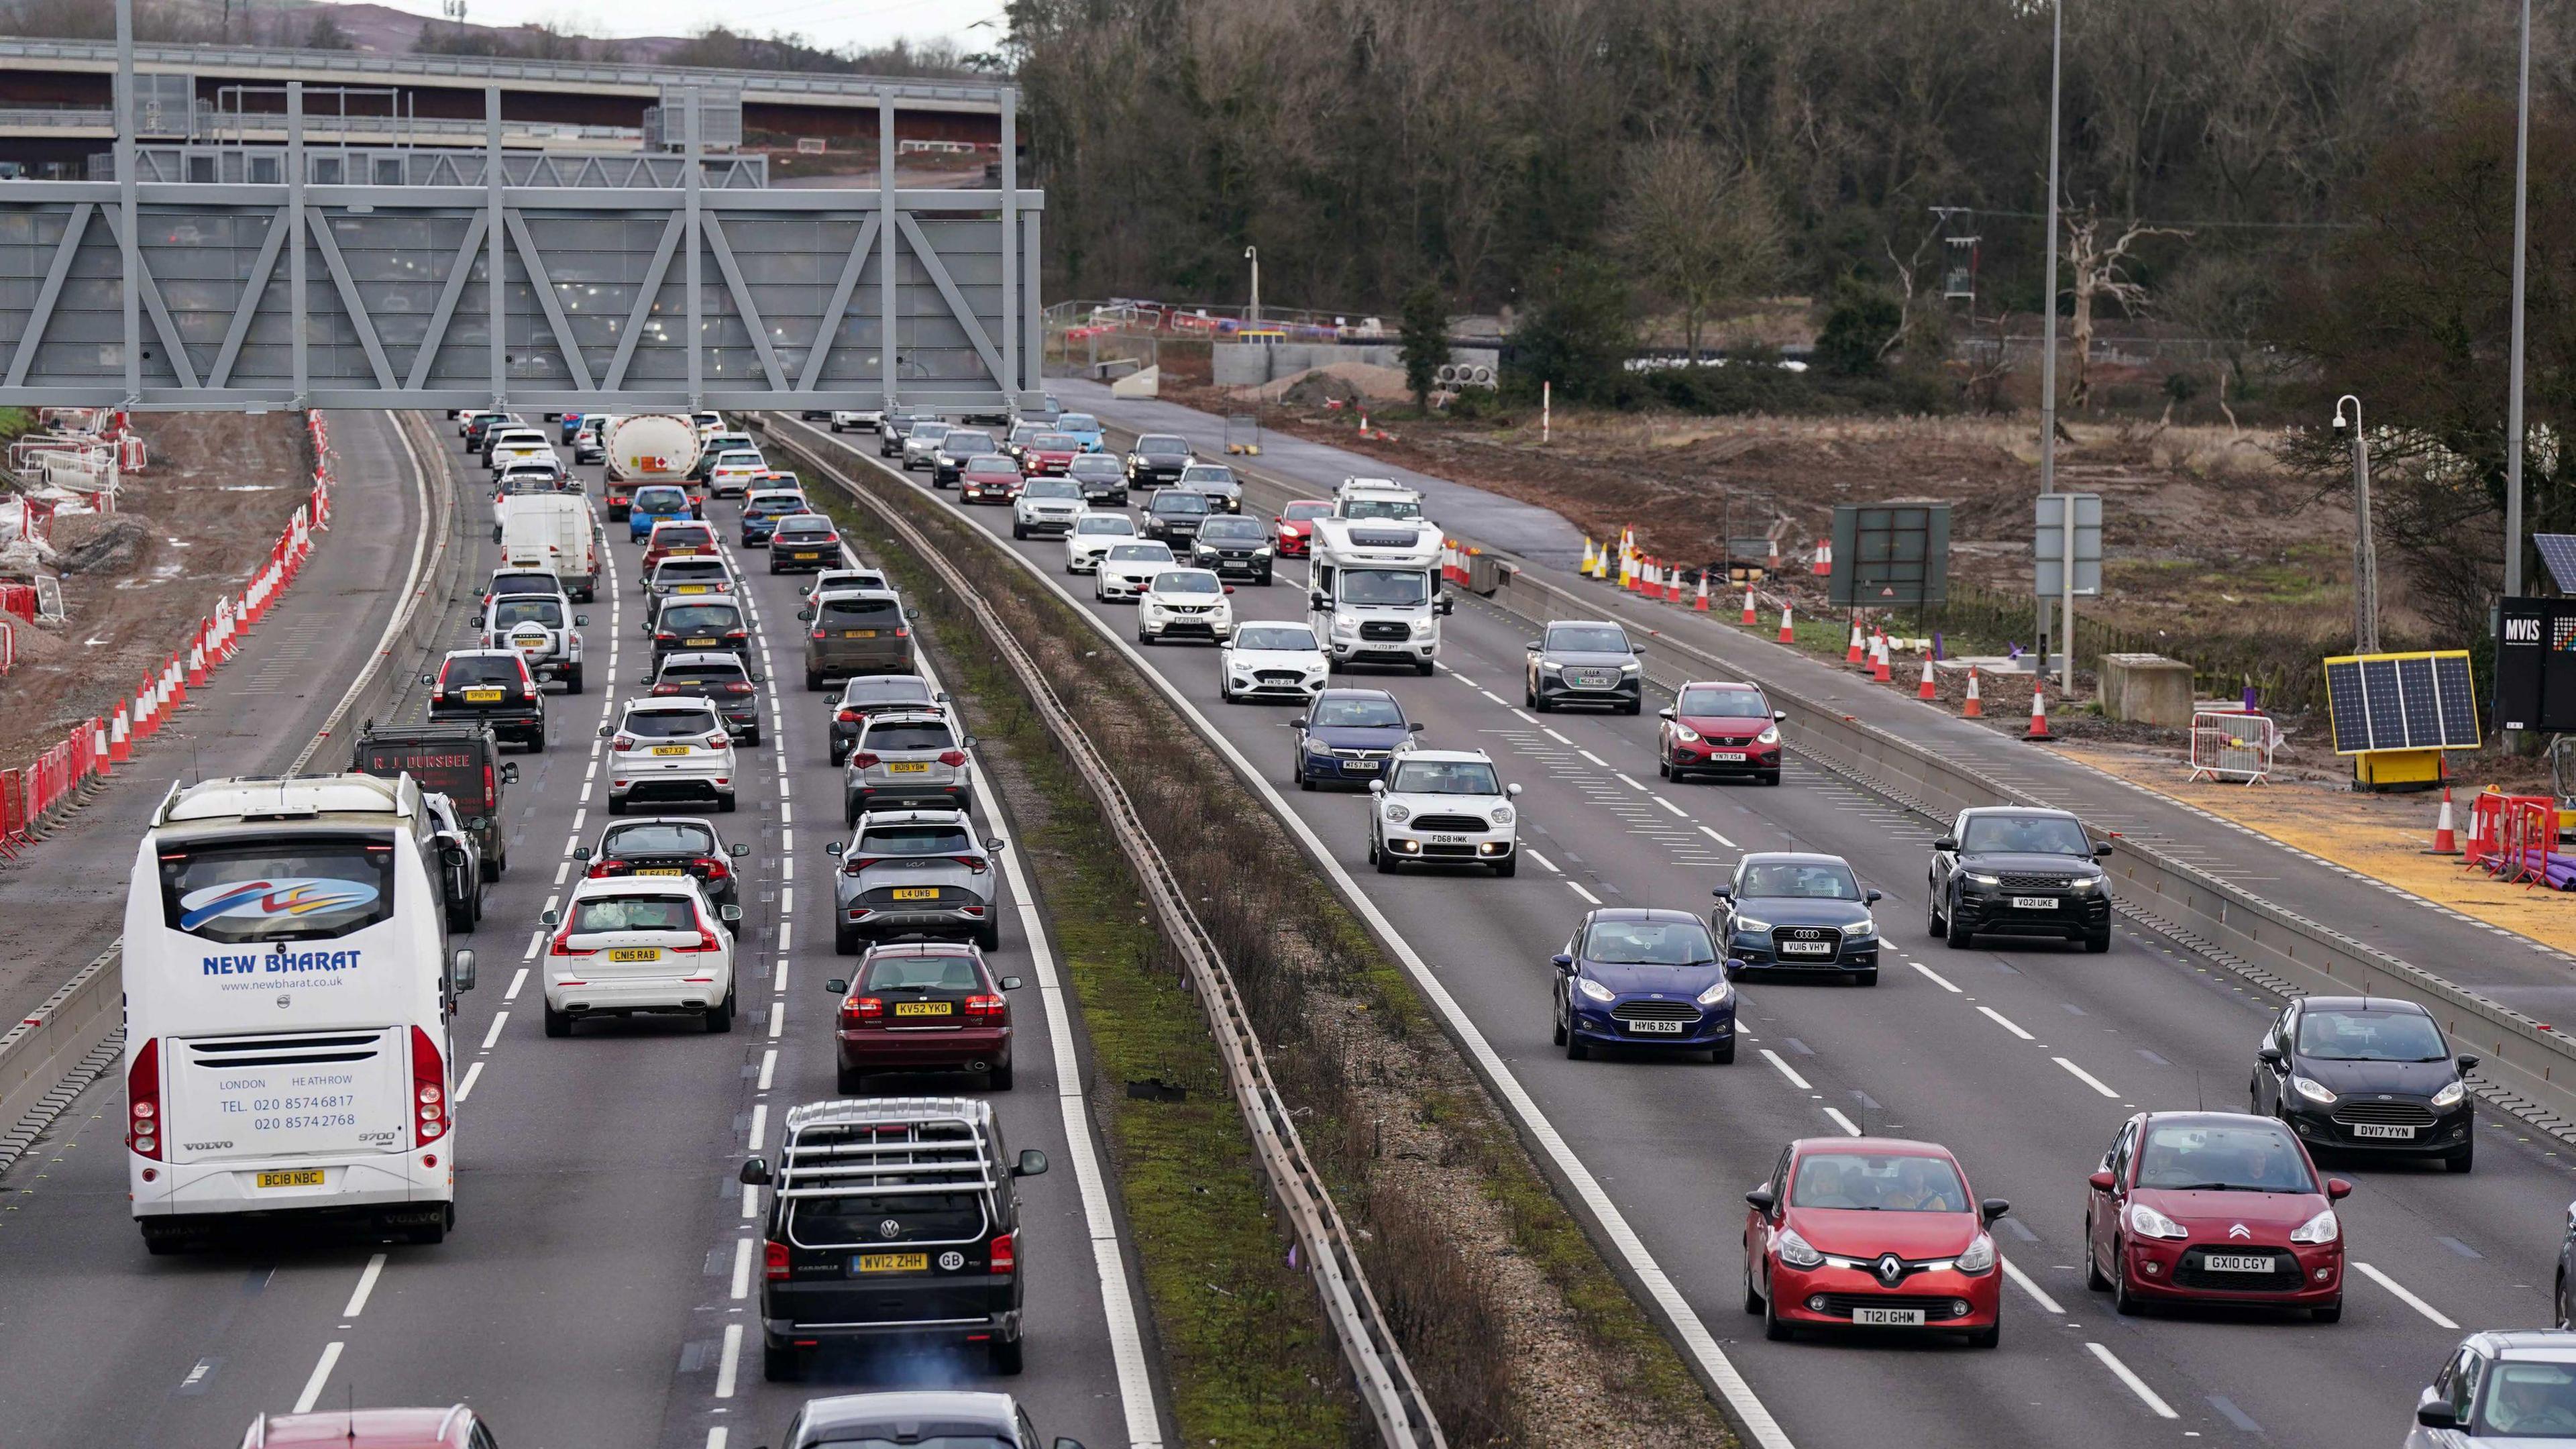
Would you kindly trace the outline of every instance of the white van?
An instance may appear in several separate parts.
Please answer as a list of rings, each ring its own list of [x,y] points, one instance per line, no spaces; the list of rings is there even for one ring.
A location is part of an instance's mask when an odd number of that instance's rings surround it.
[[[133,1214],[152,1253],[179,1251],[228,1223],[308,1217],[338,1219],[424,1243],[437,1243],[454,1224],[453,1009],[456,994],[473,986],[473,952],[448,954],[432,817],[414,781],[357,775],[219,779],[171,789],[154,814],[132,869],[123,948],[129,1185]]]
[[[1441,593],[1445,537],[1436,529],[1409,522],[1335,516],[1313,520],[1309,562],[1309,608],[1307,621],[1326,648],[1333,673],[1355,664],[1405,665],[1424,676],[1434,672],[1443,619],[1452,605]]]
[[[498,503],[503,567],[540,569],[554,573],[572,599],[586,603],[594,598],[599,571],[598,528],[587,498],[576,493],[505,494]]]

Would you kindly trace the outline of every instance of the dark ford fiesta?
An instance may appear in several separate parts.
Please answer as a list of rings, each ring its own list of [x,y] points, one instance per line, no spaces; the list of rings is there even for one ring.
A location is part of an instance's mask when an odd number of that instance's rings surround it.
[[[2260,1041],[2250,1089],[2250,1111],[2282,1119],[2313,1152],[2342,1151],[2377,1155],[2438,1156],[2453,1172],[2468,1172],[2473,1165],[2473,1100],[2464,1077],[2480,1059],[2452,1055],[2433,1017],[2416,1003],[2388,998],[2308,997],[2286,1006]]]

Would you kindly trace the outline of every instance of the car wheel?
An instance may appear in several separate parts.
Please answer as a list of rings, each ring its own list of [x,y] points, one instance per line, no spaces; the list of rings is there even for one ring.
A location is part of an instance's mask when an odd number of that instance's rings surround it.
[[[584,674],[580,668],[575,668],[567,672],[566,677],[568,692],[573,695],[581,695],[584,691]]]
[[[2087,934],[2084,940],[2084,950],[2090,954],[2104,954],[2109,950],[2111,938],[2110,930],[2106,927],[2101,931]]]
[[[2137,1316],[2144,1311],[2145,1304],[2131,1289],[2125,1265],[2125,1256],[2120,1250],[2119,1244],[2115,1241],[2113,1248],[2115,1263],[2112,1286],[2115,1312],[2122,1316]]]
[[[1394,875],[1398,870],[1396,858],[1390,852],[1379,849],[1372,845],[1371,858],[1379,874]]]
[[[1515,854],[1496,863],[1493,867],[1493,874],[1499,878],[1511,878],[1516,875],[1517,855]]]
[[[1758,1315],[1764,1313],[1765,1299],[1755,1285],[1750,1253],[1748,1251],[1743,1271],[1743,1304],[1745,1313]]]
[[[719,813],[733,813],[736,809],[737,801],[735,795],[729,793],[718,796],[716,806]]]
[[[1936,939],[1943,938],[1947,932],[1940,909],[1937,895],[1927,897],[1927,934]]]
[[[1551,1044],[1560,1047],[1566,1044],[1568,1036],[1567,1027],[1560,1008],[1561,1003],[1552,996],[1551,1007]]]
[[[1995,1324],[1979,1330],[1973,1330],[1966,1334],[1966,1341],[1969,1347],[1979,1349],[1992,1349],[1999,1346],[2000,1336],[2000,1321]]]
[[[535,753],[546,753],[548,746],[546,734],[541,725],[536,733],[529,738],[530,750]]]
[[[1973,932],[1959,921],[1955,902],[1944,914],[1945,925],[1944,938],[1945,945],[1953,949],[1967,949],[1973,942]]]
[[[543,1010],[543,1029],[546,1036],[552,1038],[568,1037],[571,1033],[572,1019],[569,1014],[558,1011],[549,1004]]]
[[[1733,1064],[1736,1054],[1734,1039],[1730,1040],[1710,1050],[1710,1060],[1712,1064],[1722,1065]]]
[[[611,815],[623,815],[626,811],[626,802],[623,798],[612,795],[608,802],[608,810]]]
[[[1634,700],[1626,703],[1619,712],[1629,716],[1640,716],[1642,711],[1642,700]]]
[[[445,913],[449,930],[453,933],[470,933],[474,928],[475,913],[472,901],[458,901],[447,904]]]
[[[2449,1173],[2464,1174],[2472,1171],[2474,1160],[2474,1145],[2473,1141],[2458,1152],[2444,1158],[2444,1164]]]
[[[1765,1339],[1780,1342],[1789,1341],[1793,1335],[1792,1327],[1778,1317],[1776,1303],[1772,1297],[1766,1297],[1763,1302],[1762,1313]]]
[[[1852,984],[1862,987],[1875,987],[1879,981],[1879,973],[1875,967],[1865,970],[1851,973]]]
[[[1530,707],[1534,713],[1544,713],[1553,712],[1553,705],[1544,695],[1533,692]]]
[[[1028,536],[1026,528],[1015,520],[1011,530],[1015,540],[1025,540]]]
[[[1006,1059],[989,1069],[986,1075],[988,1091],[1009,1091],[1013,1089],[1015,1074],[1014,1064]]]
[[[1761,785],[1768,787],[1777,787],[1781,782],[1781,773],[1777,770],[1763,772],[1757,777]]]
[[[1000,947],[1000,929],[998,919],[988,919],[977,928],[975,935],[976,944],[986,952],[997,951]]]
[[[736,1008],[736,995],[730,986],[727,993],[718,1006],[708,1009],[704,1014],[706,1030],[712,1034],[722,1034],[731,1032]]]
[[[763,1378],[769,1382],[792,1382],[801,1379],[803,1372],[803,1355],[792,1346],[782,1347],[763,1344]]]
[[[1374,866],[1378,864],[1380,857],[1380,852],[1375,838],[1373,835],[1366,841],[1365,860],[1367,864]]]
[[[1423,659],[1416,662],[1415,671],[1417,675],[1426,677],[1434,674],[1436,670],[1436,662],[1430,659]]]
[[[989,1344],[989,1365],[994,1374],[1004,1376],[1016,1376],[1022,1372],[1024,1364],[1023,1341],[1017,1337],[1006,1339],[997,1337]]]
[[[836,923],[834,927],[834,948],[836,954],[845,956],[857,954],[860,948],[859,934],[856,928],[845,924]]]
[[[1568,1059],[1579,1061],[1588,1059],[1591,1051],[1590,1044],[1584,1040],[1569,1021],[1564,1042],[1565,1054]]]
[[[2092,1222],[2088,1213],[2085,1228],[2085,1286],[2090,1291],[2105,1291],[2111,1286],[2109,1280],[2101,1271],[2092,1248]]]
[[[2312,1316],[2316,1322],[2327,1324],[2339,1323],[2344,1309],[2340,1297],[2334,1303],[2312,1310]]]
[[[1658,776],[1667,779],[1674,778],[1669,756],[1659,750],[1658,755]]]
[[[2565,1274],[2562,1270],[2557,1277],[2553,1293],[2554,1315],[2554,1327],[2563,1331],[2569,1328],[2571,1323]]]
[[[1292,777],[1301,790],[1312,791],[1317,787],[1304,768],[1301,759],[1292,766]]]

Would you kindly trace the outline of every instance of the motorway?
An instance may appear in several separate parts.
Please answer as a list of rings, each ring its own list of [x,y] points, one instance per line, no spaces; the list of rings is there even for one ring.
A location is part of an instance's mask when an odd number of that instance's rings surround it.
[[[2167,1444],[2191,1438],[2288,1445],[2393,1442],[2404,1434],[2415,1396],[2464,1329],[2545,1324],[2561,1216],[2576,1188],[2556,1142],[2488,1109],[2478,1170],[2463,1178],[2430,1166],[2329,1166],[2359,1185],[2343,1207],[2349,1257],[2346,1317],[2334,1326],[2256,1314],[2169,1313],[2124,1320],[2081,1284],[2083,1183],[2130,1110],[2242,1104],[2257,1034],[2277,1004],[2168,940],[2121,924],[2107,957],[2047,944],[1950,951],[1924,933],[1929,822],[1801,763],[1781,787],[1661,784],[1653,772],[1654,719],[1568,713],[1536,718],[1517,707],[1526,622],[1461,595],[1436,677],[1345,675],[1395,692],[1432,746],[1487,748],[1518,782],[1531,865],[1510,881],[1472,875],[1363,875],[1365,803],[1348,794],[1283,794],[1473,1019],[1797,1445]],[[1787,1139],[1846,1131],[1927,1137],[1958,1151],[1978,1193],[2013,1200],[1999,1233],[2011,1279],[2000,1351],[1819,1340],[1770,1344],[1740,1310],[1742,1193],[1760,1181]],[[1549,1044],[1547,952],[1593,902],[1706,910],[1709,888],[1742,850],[1787,848],[1839,852],[1888,897],[1878,909],[1887,949],[1877,989],[1746,981],[1747,1048],[1732,1067],[1636,1058],[1571,1062]],[[1136,650],[1276,784],[1287,780],[1289,707],[1222,705],[1207,645]],[[1092,604],[1088,580],[1064,575],[1060,542],[1010,542],[1005,509],[967,512],[1127,642],[1132,606]],[[1303,567],[1286,565],[1273,588],[1239,587],[1236,619],[1303,617]],[[772,422],[854,469],[878,466],[872,454],[781,416]],[[1266,515],[1290,494],[1262,480],[1247,487],[1247,511]],[[1331,478],[1311,479],[1302,496],[1329,496]]]
[[[650,650],[637,648],[636,548],[611,524],[610,577],[586,612],[591,692],[550,698],[548,750],[512,754],[523,779],[507,796],[512,865],[472,936],[481,980],[456,1017],[458,1226],[442,1246],[379,1247],[361,1242],[267,1241],[185,1258],[149,1258],[126,1210],[120,1081],[102,1077],[0,1182],[0,1393],[13,1443],[231,1444],[256,1414],[317,1406],[473,1403],[509,1445],[743,1449],[770,1442],[805,1397],[869,1387],[933,1385],[1009,1388],[1044,1432],[1104,1446],[1162,1438],[1131,1310],[1135,1287],[1080,1097],[1082,1074],[1053,960],[1014,852],[997,974],[1016,974],[1017,1089],[995,1099],[1010,1147],[1045,1150],[1051,1171],[1022,1183],[1028,1371],[1013,1380],[989,1377],[980,1354],[851,1354],[822,1359],[800,1385],[761,1382],[756,1273],[761,1222],[734,1174],[744,1155],[776,1147],[774,1124],[792,1105],[833,1095],[830,976],[847,973],[831,950],[828,840],[838,827],[839,773],[824,764],[825,697],[798,690],[798,576],[771,577],[760,554],[741,555],[764,676],[778,682],[761,745],[742,747],[741,811],[710,817],[728,841],[750,841],[737,960],[743,1011],[728,1036],[677,1019],[587,1024],[566,1041],[543,1037],[532,965],[544,939],[536,917],[554,904],[606,814],[595,729],[643,682]],[[139,779],[116,787],[133,820],[78,852],[52,842],[10,882],[21,892],[86,888],[120,904],[147,793]],[[311,729],[218,693],[198,711],[263,739],[219,768],[281,768]],[[439,486],[458,486],[468,518],[486,517],[485,477],[434,414],[415,433]],[[377,590],[402,573],[356,541],[408,542],[408,531],[350,528],[362,512],[346,501],[316,568],[372,568]],[[319,657],[300,707],[326,711],[355,658]],[[319,627],[375,638],[309,570],[291,599],[336,605]],[[343,470],[411,490],[389,417],[373,415],[385,466]],[[495,562],[488,529],[476,529],[464,578],[479,582]],[[450,606],[445,647],[469,646],[472,597]],[[900,1091],[971,1092],[962,1077],[907,1079]],[[108,941],[92,929],[69,949],[83,961]],[[394,717],[419,718],[417,687]],[[361,431],[334,420],[345,450]],[[710,506],[726,534],[733,504]]]

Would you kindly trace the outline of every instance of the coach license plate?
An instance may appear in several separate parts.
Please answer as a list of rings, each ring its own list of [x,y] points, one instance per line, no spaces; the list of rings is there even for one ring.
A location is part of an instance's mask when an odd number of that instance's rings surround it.
[[[896,1002],[895,1013],[898,1017],[944,1017],[952,1014],[952,1004],[945,1001]]]
[[[2058,908],[2058,899],[2046,897],[2027,897],[2017,896],[2010,899],[2013,909],[2026,910],[2054,910]]]
[[[1740,763],[1746,761],[1748,757],[1745,752],[1737,751],[1712,751],[1708,757],[1711,761]]]
[[[928,762],[895,762],[888,765],[889,773],[906,774],[927,773],[929,766]]]
[[[1684,1023],[1676,1021],[1639,1020],[1626,1023],[1632,1032],[1647,1034],[1682,1034]]]
[[[663,745],[653,747],[651,753],[657,756],[686,756],[690,751],[690,747],[683,745]]]
[[[925,1272],[929,1263],[927,1253],[878,1253],[857,1255],[854,1261],[854,1270],[862,1274],[896,1272]]]
[[[2272,1258],[2266,1255],[2210,1254],[2204,1260],[2207,1270],[2215,1272],[2249,1273],[2266,1274],[2272,1272],[2274,1267]]]
[[[1778,943],[1779,952],[1784,955],[1806,955],[1821,956],[1833,954],[1833,946],[1830,942],[1810,941],[1783,941]]]
[[[1925,1321],[1924,1310],[1918,1308],[1864,1307],[1853,1309],[1852,1322],[1857,1326],[1922,1326]]]
[[[658,948],[616,948],[609,952],[609,961],[617,963],[646,963],[657,962],[662,954]]]
[[[2357,1124],[2351,1129],[2357,1138],[2409,1140],[2416,1136],[2416,1126],[2408,1125]]]
[[[325,1174],[323,1169],[304,1169],[263,1171],[257,1173],[256,1186],[261,1189],[324,1186]]]
[[[468,703],[498,703],[503,697],[504,690],[498,688],[470,688],[463,691],[464,700]]]
[[[890,893],[893,899],[899,901],[930,901],[938,899],[938,888],[896,888]]]

